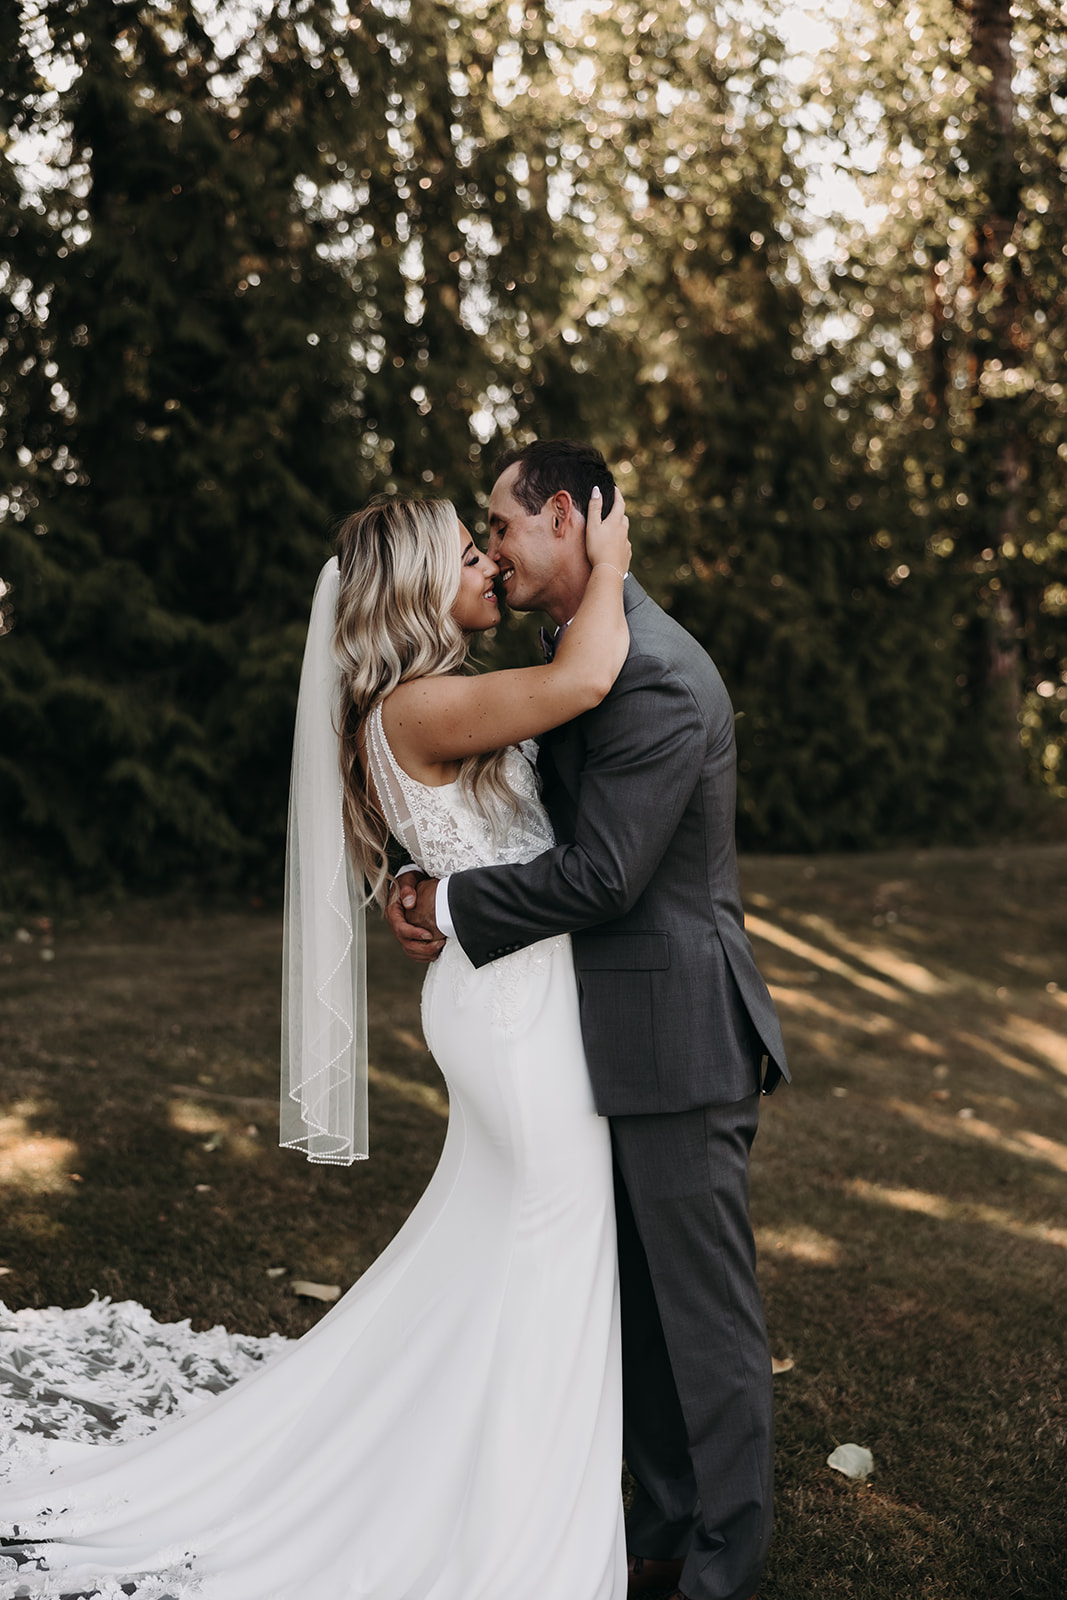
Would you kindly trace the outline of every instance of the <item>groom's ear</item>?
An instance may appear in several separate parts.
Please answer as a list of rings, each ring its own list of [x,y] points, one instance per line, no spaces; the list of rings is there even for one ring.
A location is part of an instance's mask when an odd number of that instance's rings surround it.
[[[567,530],[569,522],[573,515],[581,523],[581,518],[572,496],[565,490],[560,490],[550,498],[553,534],[558,537],[563,537]]]

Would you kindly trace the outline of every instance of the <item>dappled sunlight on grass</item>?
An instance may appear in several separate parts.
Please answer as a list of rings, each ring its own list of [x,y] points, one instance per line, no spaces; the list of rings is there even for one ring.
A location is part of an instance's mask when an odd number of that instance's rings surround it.
[[[1067,1037],[1026,1017],[1011,1013],[997,1029],[1001,1037],[1010,1042],[1022,1041],[1032,1052],[1040,1056],[1055,1070],[1067,1076]]]
[[[854,1198],[902,1211],[915,1213],[938,1220],[952,1222],[976,1223],[1022,1239],[1049,1244],[1067,1250],[1067,1228],[1057,1228],[1047,1224],[1025,1222],[1004,1209],[977,1202],[956,1202],[941,1195],[909,1188],[895,1188],[854,1178],[843,1185],[845,1192]]]
[[[925,898],[921,878],[880,885],[874,892],[874,905],[883,909],[890,891],[907,891],[906,924],[895,913],[864,918],[855,904],[846,902],[838,916],[800,908],[794,896],[749,895],[761,914],[747,917],[747,926],[765,966],[789,1038],[793,1028],[820,1065],[832,1066],[869,1060],[868,1049],[885,1065],[896,1053],[913,1075],[926,1057],[942,1079],[933,1098],[951,1100],[969,1083],[972,1098],[988,1074],[1004,1070],[1062,1098],[1067,1092],[1052,1074],[1067,1076],[1067,1032],[1059,1024],[1064,995],[1055,981],[1042,982],[1051,969],[1052,949],[1018,950],[1004,940],[1003,922],[1018,924],[1026,910],[1007,899],[996,900],[979,923],[946,930],[942,908]],[[1035,1144],[1016,1130],[993,1130],[986,1138],[1018,1153],[1033,1155]],[[910,948],[921,942],[929,958],[917,963]],[[877,937],[863,930],[864,919],[879,925]],[[983,1138],[980,1127],[971,1127],[971,1138]]]
[[[431,1084],[416,1082],[370,1064],[368,1068],[369,1081],[374,1086],[412,1105],[432,1112],[437,1116],[447,1120],[448,1114],[448,1098],[444,1091]]]
[[[762,939],[812,964],[826,972],[845,979],[854,986],[885,1000],[894,1001],[899,998],[897,991],[880,981],[859,971],[825,951],[794,935],[767,919],[749,914],[746,918],[746,926],[750,934]]]
[[[787,1012],[819,1017],[844,1027],[858,1029],[867,1033],[881,1033],[892,1031],[896,1025],[892,1020],[877,1013],[846,1010],[807,990],[795,988],[772,982],[769,986],[776,1005]]]
[[[943,1048],[934,1040],[922,1033],[912,1031],[901,1034],[900,1043],[906,1050],[915,1052],[938,1059],[943,1055]]]
[[[1041,1068],[1001,1049],[989,1040],[981,1038],[964,1030],[956,1030],[953,1037],[973,1050],[985,1053],[993,1062],[1029,1079],[1043,1082],[1045,1077]]]
[[[975,1116],[964,1118],[949,1115],[897,1099],[889,1099],[887,1107],[937,1137],[960,1141],[973,1140],[996,1146],[1003,1150],[1030,1160],[1041,1161],[1059,1171],[1067,1173],[1067,1146],[1053,1139],[1025,1130],[1013,1130],[1010,1134]]]
[[[205,1106],[194,1097],[203,1091],[190,1088],[186,1092],[195,1098],[170,1101],[168,1105],[168,1124],[177,1131],[207,1137],[207,1141],[199,1147],[212,1155],[224,1146],[228,1154],[247,1161],[257,1159],[262,1155],[263,1145],[258,1126],[239,1116],[224,1112],[217,1105]],[[272,1143],[276,1132],[276,1106],[270,1101],[270,1135]],[[246,1107],[255,1103],[248,1098],[234,1096],[234,1105]],[[212,1099],[216,1101],[227,1097],[214,1095]]]
[[[1067,848],[1024,848],[743,862],[748,928],[780,1012],[795,1083],[766,1101],[752,1167],[753,1215],[772,1347],[791,1350],[796,1366],[776,1390],[779,1539],[811,1559],[805,1594],[845,1597],[907,1595],[923,1600],[1003,1600],[1007,1596],[1059,1597],[1063,1531],[1049,1503],[1067,1445],[1067,1394],[1064,1387],[1064,1252],[1067,1248],[1067,1014],[1064,992],[1067,933]],[[839,1479],[824,1465],[829,1451],[846,1440],[865,1445],[875,1456],[874,1488]],[[772,1551],[767,1600],[796,1600],[800,1586],[776,1586]],[[833,1241],[823,1266],[817,1260],[819,1240]]]
[[[428,1055],[428,1050],[424,1040],[411,1029],[398,1026],[393,1026],[391,1030],[393,1038],[400,1044],[403,1049],[417,1054]]]
[[[1067,1145],[1061,1143],[1039,1134],[1024,1130],[1017,1134],[1017,1140],[1055,1167],[1067,1174]]]
[[[951,985],[920,964],[902,957],[883,943],[859,939],[845,934],[824,916],[802,915],[797,919],[802,926],[820,936],[833,946],[863,963],[907,990],[924,995],[940,995],[949,991]]]
[[[67,1190],[71,1182],[71,1168],[77,1156],[78,1145],[70,1139],[42,1134],[31,1128],[31,1121],[40,1114],[36,1102],[29,1100],[15,1104],[7,1115],[0,1116],[0,1185],[9,1186],[28,1193],[47,1193]]]
[[[384,1074],[371,1081],[373,1160],[353,1170],[316,1167],[277,1145],[279,915],[161,903],[129,904],[118,913],[88,914],[82,927],[57,919],[54,960],[43,965],[32,948],[0,941],[0,1018],[4,1036],[6,1102],[0,1113],[40,1107],[40,1120],[5,1128],[4,1150],[30,1136],[38,1146],[18,1149],[20,1186],[4,1188],[0,1216],[4,1300],[16,1306],[83,1304],[93,1292],[141,1301],[163,1320],[192,1317],[197,1326],[299,1335],[320,1313],[290,1292],[289,1277],[349,1286],[393,1237],[433,1170],[447,1119],[439,1086],[440,1079],[419,1036],[419,971],[385,948],[379,928],[370,960],[375,1059]],[[67,1153],[76,1173],[44,1190],[41,1158]],[[64,1143],[42,1147],[36,1128]]]
[[[764,1100],[752,1168],[753,1217],[772,1348],[795,1363],[776,1383],[779,1532],[762,1592],[769,1599],[908,1600],[1053,1600],[1062,1533],[1048,1488],[1059,1481],[1067,1436],[1062,1344],[1067,1157],[1066,848],[745,860],[749,930],[781,1015],[796,1084]],[[419,1031],[421,971],[402,960],[377,918],[367,926],[372,1159],[350,1170],[315,1167],[276,1147],[278,916],[128,905],[107,924],[56,935],[55,960],[42,965],[32,947],[3,944],[0,1000],[9,1088],[0,1151],[17,1146],[25,1184],[5,1189],[0,1228],[3,1297],[13,1305],[83,1304],[93,1291],[142,1301],[158,1316],[255,1332],[303,1333],[324,1310],[291,1293],[294,1278],[348,1287],[389,1241],[430,1179],[447,1125],[447,1094]],[[840,1478],[825,1461],[844,1441],[864,1444],[875,1456],[874,1487]],[[776,1579],[776,1549],[805,1552],[805,1585]]]
[[[810,1227],[800,1225],[781,1229],[761,1227],[756,1229],[757,1249],[761,1252],[774,1252],[786,1255],[799,1262],[828,1267],[836,1266],[841,1262],[842,1248],[839,1241]]]
[[[173,1128],[185,1132],[201,1134],[209,1134],[215,1132],[226,1119],[216,1110],[212,1110],[190,1100],[171,1100],[168,1107],[168,1121]]]

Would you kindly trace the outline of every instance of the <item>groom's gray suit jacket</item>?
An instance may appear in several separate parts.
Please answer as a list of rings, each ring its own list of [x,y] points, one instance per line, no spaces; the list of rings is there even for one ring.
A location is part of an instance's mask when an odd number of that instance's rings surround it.
[[[601,705],[542,738],[539,762],[544,798],[559,844],[528,864],[467,870],[449,879],[449,909],[461,944],[476,967],[557,932],[571,931],[580,990],[584,1042],[598,1110],[607,1116],[680,1111],[742,1099],[757,1090],[760,1056],[766,1056],[765,1091],[789,1075],[779,1022],[744,930],[734,839],[735,775],[734,717],[727,692],[710,657],[629,577],[624,594],[632,645],[621,673]]]

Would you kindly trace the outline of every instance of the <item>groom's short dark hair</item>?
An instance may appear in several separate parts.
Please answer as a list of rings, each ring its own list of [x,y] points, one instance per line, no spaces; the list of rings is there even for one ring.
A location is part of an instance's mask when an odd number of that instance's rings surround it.
[[[565,439],[532,442],[524,447],[507,450],[496,463],[495,474],[496,478],[515,463],[520,463],[520,470],[513,487],[514,496],[528,513],[537,514],[552,495],[562,490],[568,492],[583,515],[587,514],[590,496],[595,485],[601,488],[604,514],[610,509],[614,499],[615,481],[602,453],[590,445]]]

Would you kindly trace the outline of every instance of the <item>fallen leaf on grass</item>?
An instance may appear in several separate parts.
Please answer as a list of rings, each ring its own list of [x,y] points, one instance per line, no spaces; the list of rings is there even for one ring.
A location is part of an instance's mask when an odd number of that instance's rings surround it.
[[[216,1131],[211,1136],[201,1147],[205,1152],[213,1152],[219,1150],[224,1145],[224,1136],[221,1131]]]
[[[12,1274],[14,1270],[13,1268],[6,1266],[0,1266],[0,1276],[4,1276]]]
[[[872,1453],[867,1449],[852,1443],[847,1443],[837,1447],[827,1459],[827,1465],[853,1479],[864,1479],[873,1471],[874,1461]]]
[[[283,1267],[273,1267],[265,1269],[266,1275],[270,1278],[277,1278],[286,1274],[287,1268]]]
[[[795,1367],[795,1361],[792,1357],[781,1359],[772,1357],[771,1361],[772,1375],[776,1375],[790,1371]]]
[[[335,1301],[340,1298],[341,1291],[339,1286],[319,1284],[302,1280],[294,1280],[291,1286],[291,1291],[299,1297],[310,1298],[327,1302]]]

